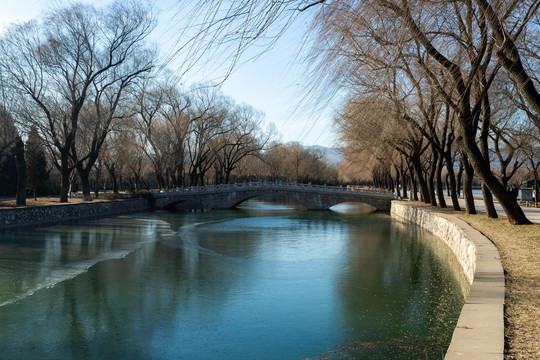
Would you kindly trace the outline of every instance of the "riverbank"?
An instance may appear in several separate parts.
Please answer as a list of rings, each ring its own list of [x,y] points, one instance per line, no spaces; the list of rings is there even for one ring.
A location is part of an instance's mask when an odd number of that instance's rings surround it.
[[[53,198],[49,197],[39,197],[35,199],[31,198],[26,199],[26,206],[32,206],[55,205],[67,205],[81,203],[86,202],[82,198],[76,197],[78,198],[70,198],[68,203],[61,203],[58,197]],[[0,199],[0,209],[7,208],[11,208],[18,207],[15,199]],[[99,199],[93,199],[92,203],[93,202],[101,202],[110,201],[110,199],[98,198]]]
[[[148,210],[149,204],[147,199],[134,199],[84,202],[79,199],[73,199],[68,203],[59,203],[57,199],[44,198],[33,205],[34,200],[28,201],[27,206],[21,207],[14,206],[14,200],[8,200],[0,202],[0,229],[6,229],[27,226],[50,224],[70,220],[88,219],[94,217],[115,215]]]
[[[453,332],[452,340],[445,356],[445,360],[464,359],[502,360],[504,351],[504,324],[503,317],[504,295],[504,275],[497,251],[493,244],[484,236],[466,223],[453,216],[407,202],[393,200],[391,213],[393,217],[417,224],[436,236],[452,250],[470,285],[470,289],[467,295],[456,326]]]
[[[496,247],[499,253],[505,276],[505,299],[504,306],[505,336],[504,359],[533,359],[540,358],[540,340],[538,333],[540,326],[540,290],[538,286],[540,279],[540,224],[525,226],[510,225],[504,216],[498,219],[488,219],[483,212],[476,215],[466,215],[463,211],[459,212],[449,209],[443,209],[420,203],[408,203],[437,212],[450,215],[464,221],[490,239]]]

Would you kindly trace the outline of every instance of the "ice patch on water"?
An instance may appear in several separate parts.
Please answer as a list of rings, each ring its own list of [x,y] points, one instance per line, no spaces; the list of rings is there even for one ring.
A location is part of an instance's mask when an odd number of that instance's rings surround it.
[[[182,226],[178,231],[177,235],[180,240],[180,243],[176,243],[183,249],[189,251],[194,251],[208,255],[236,261],[243,261],[243,259],[227,256],[212,250],[204,247],[200,245],[199,240],[199,233],[197,229],[204,226],[212,225],[221,223],[225,223],[231,221],[231,219],[223,219],[221,220],[209,221],[190,224]]]
[[[44,280],[22,293],[8,300],[0,302],[0,307],[11,304],[33,295],[37,291],[44,289],[51,288],[62,282],[73,279],[77,276],[87,272],[90,268],[99,263],[104,261],[124,258],[137,249],[135,248],[127,250],[120,250],[105,254],[104,254],[93,259],[72,264],[69,265],[60,269],[54,269]]]
[[[177,237],[177,233],[171,229],[170,224],[161,220],[127,217],[120,217],[109,219],[103,219],[70,226],[56,226],[39,229],[39,234],[32,232],[19,233],[13,236],[34,236],[28,248],[20,247],[13,249],[5,244],[6,248],[0,248],[0,262],[3,266],[3,279],[16,278],[12,291],[7,284],[8,291],[0,300],[0,306],[8,305],[33,295],[37,291],[49,288],[87,272],[95,265],[104,261],[121,259],[139,249],[146,244],[150,244],[164,238]],[[65,264],[59,260],[63,257],[78,254],[85,250],[89,252]],[[28,254],[20,255],[20,251],[28,251]],[[41,243],[42,247],[36,247],[36,243]],[[69,239],[62,238],[69,233]]]

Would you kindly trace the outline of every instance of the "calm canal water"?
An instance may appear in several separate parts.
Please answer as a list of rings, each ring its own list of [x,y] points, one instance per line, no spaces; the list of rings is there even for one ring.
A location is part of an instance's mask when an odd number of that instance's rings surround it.
[[[460,276],[449,263],[447,249],[428,234],[415,227],[392,220],[388,214],[358,214],[343,206],[340,213],[299,211],[286,204],[263,201],[250,201],[240,210],[191,213],[143,213],[126,216],[0,233],[0,359],[410,359],[441,359],[448,345],[463,302]]]

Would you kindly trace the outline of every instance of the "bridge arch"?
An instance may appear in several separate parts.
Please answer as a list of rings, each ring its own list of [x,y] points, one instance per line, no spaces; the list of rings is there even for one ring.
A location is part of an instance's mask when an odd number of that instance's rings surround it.
[[[334,205],[329,209],[336,212],[342,212],[352,214],[365,214],[377,211],[377,208],[370,204],[365,202],[357,201],[347,201]]]
[[[307,209],[309,207],[308,206],[300,201],[300,200],[288,193],[284,194],[278,193],[271,191],[263,191],[257,194],[247,195],[243,197],[239,198],[239,200],[234,202],[231,207],[231,208],[235,208],[239,206],[241,204],[251,199],[253,199],[263,197],[270,195],[276,195],[285,199],[287,199],[291,200]]]
[[[198,201],[194,201],[191,199],[178,199],[166,203],[166,204],[159,207],[161,209],[169,211],[173,211],[178,209],[179,208],[192,210],[190,209],[205,209],[204,205],[202,202]]]

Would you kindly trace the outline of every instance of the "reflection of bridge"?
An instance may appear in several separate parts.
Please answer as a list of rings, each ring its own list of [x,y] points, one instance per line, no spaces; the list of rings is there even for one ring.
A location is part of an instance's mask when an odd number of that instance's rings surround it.
[[[230,209],[251,198],[268,194],[276,194],[295,200],[309,210],[326,210],[335,205],[345,202],[359,202],[368,204],[379,210],[390,211],[390,201],[396,198],[389,191],[354,189],[322,185],[318,185],[278,182],[261,182],[251,183],[213,185],[180,189],[172,189],[152,194],[153,209],[164,209],[176,207],[180,209]]]

